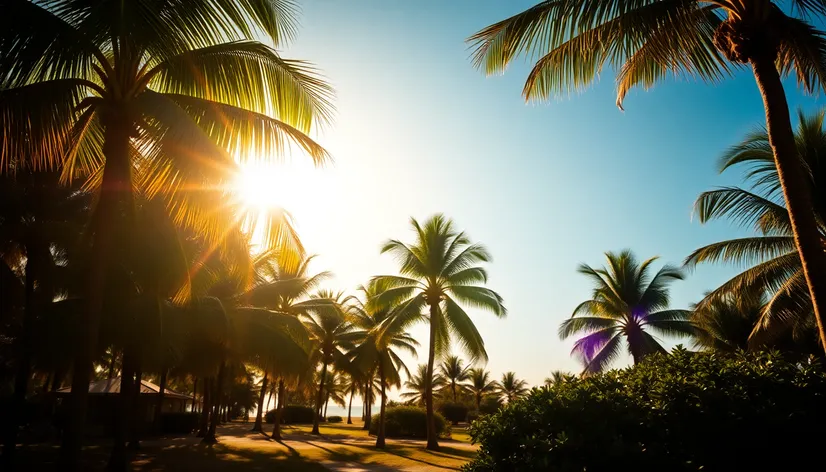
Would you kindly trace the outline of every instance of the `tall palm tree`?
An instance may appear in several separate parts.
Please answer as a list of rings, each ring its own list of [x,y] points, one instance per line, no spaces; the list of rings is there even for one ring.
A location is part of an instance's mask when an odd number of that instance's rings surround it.
[[[399,260],[401,276],[378,276],[373,279],[388,288],[376,298],[376,303],[386,306],[397,306],[393,323],[406,325],[426,319],[430,328],[426,382],[425,402],[427,415],[427,449],[438,450],[437,434],[435,429],[432,380],[435,360],[449,352],[452,337],[457,339],[461,347],[472,360],[487,358],[484,342],[469,315],[465,312],[460,303],[489,311],[499,317],[504,317],[507,313],[501,297],[494,291],[478,285],[487,282],[487,272],[477,264],[491,261],[491,256],[481,244],[472,244],[464,232],[455,231],[452,221],[438,213],[421,224],[411,217],[411,224],[416,234],[416,240],[411,246],[398,240],[390,240],[382,247],[382,253],[391,253]],[[427,310],[427,315],[422,316],[423,310]]]
[[[4,435],[3,463],[12,467],[17,441],[18,425],[22,419],[18,415],[23,412],[31,374],[38,320],[38,309],[51,302],[61,290],[66,275],[68,251],[79,244],[78,235],[83,228],[91,202],[88,193],[79,191],[79,186],[58,186],[59,173],[38,171],[30,168],[16,169],[15,175],[0,175],[0,264],[15,281],[22,279],[17,286],[23,288],[20,299],[21,317],[8,324],[18,329],[9,333],[14,339],[16,370],[12,402],[15,406],[9,409],[11,416],[4,424],[9,429],[2,431]],[[13,288],[0,287],[4,298],[12,299]]]
[[[802,334],[807,328],[815,328],[814,310],[800,257],[795,248],[795,241],[789,214],[780,197],[781,185],[779,175],[773,163],[773,155],[767,132],[763,129],[749,134],[739,143],[726,151],[720,158],[720,172],[737,167],[746,167],[747,187],[726,187],[701,193],[695,204],[695,212],[702,223],[721,218],[729,219],[741,226],[753,228],[759,235],[717,242],[698,249],[686,258],[686,266],[693,267],[698,264],[719,262],[752,266],[709,293],[696,307],[701,311],[708,311],[720,298],[737,297],[740,293],[765,290],[769,296],[751,335],[771,344],[775,338],[783,336],[791,331]],[[826,126],[826,112],[821,111],[807,115],[800,111],[795,138],[798,159],[806,170],[807,182],[805,188],[809,193],[822,235],[826,230],[826,187],[822,183],[826,174]],[[826,237],[821,236],[821,244],[826,244]]]
[[[352,364],[360,366],[362,372],[376,370],[380,387],[380,412],[376,443],[376,448],[385,448],[385,418],[387,398],[387,387],[392,386],[401,387],[401,373],[404,372],[406,376],[410,377],[409,371],[398,353],[402,350],[415,357],[419,343],[406,332],[403,324],[392,323],[395,314],[393,310],[373,302],[380,293],[388,288],[381,283],[374,281],[366,286],[358,287],[365,297],[365,302],[355,301],[354,310],[356,315],[355,324],[361,329],[365,331],[359,344],[351,351],[353,358]]]
[[[820,234],[811,199],[806,189],[806,172],[797,158],[787,100],[781,78],[794,72],[800,84],[810,93],[820,90],[826,82],[826,70],[823,53],[826,48],[826,34],[816,28],[826,14],[826,5],[819,1],[723,0],[691,0],[678,2],[613,0],[555,0],[541,2],[523,12],[481,30],[469,39],[475,49],[474,62],[488,73],[502,72],[515,57],[522,54],[538,58],[522,91],[526,99],[546,99],[552,94],[568,93],[590,85],[606,65],[617,72],[617,103],[620,107],[627,92],[634,86],[649,88],[672,72],[700,78],[715,84],[746,64],[751,68],[762,96],[766,115],[768,135],[790,217],[790,228],[803,264],[805,280],[811,294],[820,336],[826,349],[826,255],[822,250]]]
[[[620,354],[622,339],[626,341],[630,353],[635,364],[648,354],[665,351],[663,347],[646,329],[668,335],[689,336],[693,334],[693,328],[688,319],[690,311],[669,309],[669,283],[684,278],[679,269],[666,265],[651,276],[651,266],[658,258],[651,258],[640,263],[628,249],[619,253],[606,252],[607,268],[595,269],[585,264],[580,265],[578,271],[589,278],[594,285],[592,298],[576,307],[571,317],[560,324],[559,333],[562,340],[575,334],[585,332],[585,336],[576,341],[572,353],[580,357],[584,364],[584,372],[600,372]]]
[[[469,378],[469,368],[463,365],[463,361],[459,356],[451,355],[443,360],[439,367],[440,375],[447,380],[452,393],[452,397],[454,404],[457,400],[457,391],[465,391],[465,386],[461,383]]]
[[[503,374],[502,378],[496,385],[497,392],[502,400],[509,403],[523,397],[528,394],[527,382],[517,378],[515,372],[510,371]]]
[[[318,389],[316,395],[313,425],[311,434],[319,435],[319,413],[321,409],[323,400],[328,367],[346,362],[346,352],[354,346],[353,325],[352,319],[346,307],[349,301],[342,293],[321,290],[313,297],[318,301],[326,302],[326,304],[317,308],[302,318],[315,344],[316,352],[320,358],[321,366]]]
[[[757,290],[756,293],[731,293],[730,296],[717,298],[696,309],[691,316],[691,321],[697,328],[695,335],[695,345],[700,348],[713,351],[732,352],[739,350],[748,350],[750,346],[749,339],[752,332],[758,323],[765,304],[765,297]]]
[[[136,193],[163,197],[177,222],[217,238],[237,219],[230,211],[223,211],[224,191],[203,191],[229,182],[235,169],[234,158],[270,158],[283,152],[291,142],[320,162],[327,157],[326,151],[306,135],[314,125],[327,121],[330,115],[330,89],[307,63],[282,59],[274,49],[256,40],[262,37],[279,48],[295,33],[295,10],[291,0],[233,0],[130,2],[103,0],[91,8],[85,2],[33,2],[25,0],[5,0],[0,25],[0,126],[4,131],[0,153],[0,171],[8,170],[11,159],[29,155],[33,167],[62,167],[66,182],[81,177],[100,194],[88,233],[95,255],[88,271],[88,307],[74,370],[70,414],[63,445],[63,458],[67,464],[77,464],[82,439],[88,384],[101,313],[101,295],[106,277],[106,262],[128,251],[131,208]],[[290,238],[278,224],[269,226],[267,240],[274,245]]]
[[[425,400],[428,386],[427,377],[428,373],[427,364],[419,364],[417,370],[404,383],[404,387],[409,390],[400,394],[400,397],[410,404],[422,406],[425,405]],[[434,399],[436,398],[435,394],[446,386],[446,381],[442,376],[437,374],[430,383],[434,393]]]
[[[496,391],[496,382],[490,378],[490,373],[482,368],[471,368],[468,372],[467,382],[464,387],[473,395],[475,400],[476,410],[479,411],[480,409],[482,398],[487,395],[492,394]]]

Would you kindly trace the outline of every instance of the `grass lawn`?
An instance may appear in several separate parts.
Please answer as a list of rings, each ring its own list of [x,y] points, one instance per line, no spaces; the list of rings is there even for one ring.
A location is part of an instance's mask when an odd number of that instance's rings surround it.
[[[288,471],[363,470],[372,471],[407,470],[437,471],[456,470],[476,455],[476,449],[467,442],[452,440],[440,441],[441,450],[437,452],[425,450],[423,441],[388,439],[386,450],[379,450],[374,447],[375,438],[367,435],[360,423],[352,425],[340,424],[321,425],[321,437],[310,435],[311,425],[288,426],[282,430],[286,441],[276,442],[260,434],[250,432],[251,423],[233,423],[220,427],[219,444],[212,446],[200,445],[198,439],[190,436],[149,440],[143,441],[132,462],[132,470],[144,472],[190,470],[205,471]],[[58,449],[56,445],[39,445],[27,448],[19,455],[22,461],[19,470],[56,470]],[[108,444],[84,448],[85,470],[104,470],[109,452]],[[467,435],[457,431],[454,436],[461,438]]]

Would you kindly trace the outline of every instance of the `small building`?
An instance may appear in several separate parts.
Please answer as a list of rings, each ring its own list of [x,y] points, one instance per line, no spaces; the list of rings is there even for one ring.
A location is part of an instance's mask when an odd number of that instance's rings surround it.
[[[110,431],[117,411],[121,386],[121,377],[94,381],[89,384],[89,392],[87,420],[92,434],[97,433],[105,434]],[[141,380],[140,393],[133,410],[140,410],[139,417],[143,419],[142,423],[147,426],[152,424],[154,420],[155,410],[159,397],[160,386],[146,380]],[[187,412],[192,405],[192,396],[184,394],[165,388],[163,399],[162,412]],[[71,388],[63,388],[55,392],[58,402],[63,403],[71,393]]]

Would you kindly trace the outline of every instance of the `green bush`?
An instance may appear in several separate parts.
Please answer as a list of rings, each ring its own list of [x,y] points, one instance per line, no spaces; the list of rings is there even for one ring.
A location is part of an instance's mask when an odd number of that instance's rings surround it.
[[[303,424],[312,423],[314,414],[313,408],[301,405],[286,405],[282,413],[282,424]],[[265,415],[265,422],[271,424],[275,422],[275,409],[268,411]]]
[[[340,416],[329,416],[326,421],[329,423],[341,423],[343,420],[344,419]]]
[[[426,439],[427,433],[426,413],[423,408],[408,406],[386,408],[386,418],[385,433],[387,437],[396,438],[407,438]],[[439,437],[447,438],[450,437],[450,428],[444,417],[438,413],[434,413],[436,430]],[[369,432],[372,436],[378,433],[379,415],[372,415],[371,426]]]
[[[479,415],[487,415],[496,413],[502,406],[502,402],[498,397],[494,396],[486,396],[481,399],[479,410]]]
[[[439,412],[449,421],[455,425],[466,420],[468,415],[468,407],[460,403],[444,403],[439,408]]]
[[[464,467],[469,472],[522,470],[589,471],[615,470],[662,471],[807,470],[820,461],[822,436],[818,435],[826,421],[826,374],[817,362],[791,363],[772,353],[724,355],[689,352],[678,347],[671,355],[654,355],[634,367],[564,382],[546,389],[536,389],[526,398],[504,406],[498,413],[478,419],[469,427],[472,438],[481,445],[477,458]]]
[[[161,414],[161,429],[163,433],[172,434],[189,434],[198,427],[200,415],[199,413],[191,412],[166,412]]]

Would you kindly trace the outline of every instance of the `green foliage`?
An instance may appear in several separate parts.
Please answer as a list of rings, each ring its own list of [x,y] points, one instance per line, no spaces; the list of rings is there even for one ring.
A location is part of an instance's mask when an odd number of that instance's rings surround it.
[[[481,399],[479,410],[479,415],[487,415],[496,413],[501,408],[502,404],[501,400],[496,396],[486,396]]]
[[[314,411],[312,407],[301,405],[286,405],[282,413],[282,424],[305,424],[312,423],[314,415]],[[266,423],[270,424],[274,423],[276,410],[270,410],[265,415],[265,419]]]
[[[422,408],[406,406],[387,408],[385,413],[386,417],[386,424],[385,428],[387,437],[396,438],[404,438],[427,439],[427,434],[426,411]],[[434,412],[436,431],[439,437],[446,438],[450,436],[450,428],[445,418],[440,414]],[[373,436],[377,434],[379,422],[379,415],[373,415],[371,426],[369,433]]]
[[[163,433],[176,434],[188,434],[195,430],[198,426],[200,414],[196,412],[168,412],[161,415],[161,430]]]
[[[329,423],[341,423],[343,420],[341,416],[330,416],[325,420]]]
[[[822,429],[826,415],[826,375],[818,363],[792,363],[773,353],[740,353],[732,355],[690,352],[678,347],[669,355],[654,355],[633,367],[556,383],[546,388],[533,390],[528,397],[505,406],[496,414],[477,420],[469,427],[472,438],[481,444],[479,456],[466,467],[465,471],[543,470],[566,471],[599,470],[766,470],[779,466],[778,470],[801,470],[819,462],[821,439],[815,432]]]
[[[454,425],[467,420],[469,408],[465,405],[461,403],[453,403],[451,402],[440,405],[439,412],[449,421],[454,424]]]

